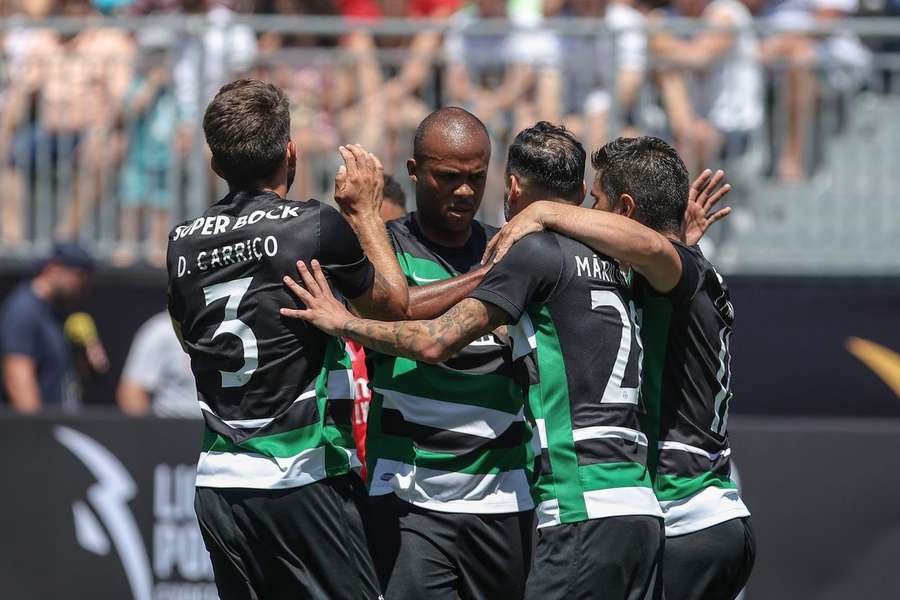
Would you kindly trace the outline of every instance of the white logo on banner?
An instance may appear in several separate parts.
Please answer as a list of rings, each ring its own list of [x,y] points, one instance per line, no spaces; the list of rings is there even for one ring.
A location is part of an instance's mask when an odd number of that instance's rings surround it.
[[[67,427],[56,426],[53,436],[84,464],[97,481],[87,489],[86,499],[74,500],[72,507],[77,542],[84,550],[106,557],[114,546],[126,575],[134,600],[214,600],[218,598],[213,580],[212,567],[200,533],[193,507],[195,467],[189,464],[156,464],[153,470],[153,516],[152,547],[146,546],[136,519],[128,504],[140,494],[137,485],[122,462],[109,450],[88,435]]]
[[[124,569],[135,600],[152,600],[152,579],[148,555],[135,520],[127,504],[136,495],[137,489],[135,483],[122,464],[105,448],[87,435],[63,426],[57,426],[54,431],[55,438],[75,455],[91,472],[98,482],[87,489],[87,500],[99,516],[112,539]],[[81,500],[73,502],[73,513],[78,543],[87,550],[102,555],[108,554],[110,545],[109,540],[89,507]]]

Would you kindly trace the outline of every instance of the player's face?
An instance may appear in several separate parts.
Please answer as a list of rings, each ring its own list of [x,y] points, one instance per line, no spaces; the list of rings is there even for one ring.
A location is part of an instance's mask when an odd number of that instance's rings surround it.
[[[484,192],[490,156],[490,146],[486,136],[473,136],[470,140],[457,144],[453,147],[440,150],[416,163],[415,167],[416,201],[419,217],[436,229],[454,232],[463,232],[469,229],[480,206]]]
[[[599,172],[598,175],[594,178],[590,194],[594,201],[592,208],[606,212],[611,212],[613,208],[612,204],[606,194],[603,190],[600,181]]]

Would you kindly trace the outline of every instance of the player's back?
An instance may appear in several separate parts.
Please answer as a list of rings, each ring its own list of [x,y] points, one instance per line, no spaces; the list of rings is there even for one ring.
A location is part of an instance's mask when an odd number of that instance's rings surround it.
[[[305,202],[287,201],[270,192],[255,193],[237,192],[212,206],[203,216],[175,228],[168,244],[170,310],[190,355],[207,430],[198,471],[197,485],[215,487],[291,487],[308,483],[346,469],[350,456],[343,448],[353,448],[349,432],[353,395],[348,360],[340,342],[303,322],[281,317],[278,309],[298,305],[281,280],[296,273],[296,261],[318,259],[341,292],[352,297],[371,287],[372,271],[348,225],[336,211],[313,200]],[[341,426],[330,434],[327,427]]]
[[[512,247],[506,257],[492,269],[473,296],[499,306],[514,318],[522,315],[517,324],[510,327],[514,358],[523,358],[532,376],[528,402],[540,439],[539,478],[534,488],[540,527],[619,515],[660,515],[646,467],[647,439],[640,429],[640,390],[641,344],[635,309],[625,277],[616,261],[572,239],[549,231],[525,236]]]
[[[675,289],[665,294],[654,293],[642,278],[635,282],[642,296],[646,350],[644,395],[659,413],[659,453],[655,476],[657,493],[666,514],[668,535],[688,533],[726,519],[749,515],[730,477],[730,450],[727,433],[728,409],[732,398],[730,341],[734,322],[734,311],[727,284],[698,248],[672,242],[682,259],[682,277]]]

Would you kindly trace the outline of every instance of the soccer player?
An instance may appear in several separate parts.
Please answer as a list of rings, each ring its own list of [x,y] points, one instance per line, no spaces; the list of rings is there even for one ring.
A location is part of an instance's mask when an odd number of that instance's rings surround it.
[[[295,172],[296,150],[291,138],[288,100],[279,88],[262,82],[243,79],[224,86],[209,105],[202,121],[214,171],[228,183],[229,193],[197,219],[178,226],[171,233],[168,251],[169,311],[191,361],[205,423],[205,434],[197,471],[196,510],[221,599],[275,598],[379,599],[379,586],[363,532],[360,506],[366,490],[351,469],[358,465],[350,433],[354,383],[342,342],[296,320],[278,318],[277,309],[293,300],[280,281],[299,259],[317,259],[338,291],[358,313],[394,319],[408,311],[408,291],[379,216],[383,171],[375,158],[356,145],[339,149],[345,163],[336,175],[335,198],[343,214],[315,200],[301,202],[286,200]]]
[[[439,365],[367,351],[373,395],[369,413],[366,451],[373,516],[369,523],[375,561],[386,597],[397,600],[476,598],[521,598],[530,564],[534,517],[527,473],[533,461],[529,452],[531,432],[524,415],[524,392],[514,373],[510,349],[488,330]],[[415,187],[416,211],[387,225],[398,259],[409,283],[411,318],[420,319],[438,316],[472,291],[486,271],[479,262],[488,240],[497,230],[474,220],[482,199],[491,150],[489,138],[481,121],[461,108],[443,108],[427,116],[418,127],[408,170]]]
[[[654,581],[661,557],[664,536],[660,512],[646,465],[648,440],[640,430],[640,338],[629,286],[616,261],[574,240],[549,231],[525,237],[513,246],[503,261],[493,266],[475,292],[435,320],[386,323],[354,317],[332,298],[318,263],[298,265],[305,289],[289,278],[285,282],[308,308],[304,310],[282,309],[281,315],[301,318],[330,333],[350,337],[377,351],[431,363],[445,362],[468,344],[507,323],[516,370],[527,377],[529,414],[536,426],[539,476],[533,488],[539,524],[535,563],[527,584],[526,598],[595,598],[642,599],[655,592]],[[508,215],[515,214],[537,199],[550,197],[577,207],[585,196],[584,175],[586,152],[567,130],[543,122],[521,132],[508,151],[506,204]],[[505,581],[507,574],[494,572],[491,576]],[[492,423],[486,421],[480,429],[490,432]]]
[[[499,259],[518,238],[546,228],[575,238],[598,250],[632,265],[637,274],[635,284],[643,309],[642,335],[644,344],[643,397],[650,411],[647,433],[652,441],[659,436],[654,487],[665,517],[666,531],[663,577],[666,598],[681,600],[733,600],[748,581],[756,552],[748,512],[730,475],[730,450],[727,432],[728,407],[732,399],[730,341],[735,314],[725,281],[696,246],[686,245],[682,219],[690,196],[700,196],[705,207],[716,203],[719,192],[707,194],[715,185],[715,176],[704,190],[701,177],[689,194],[687,170],[674,149],[657,137],[619,138],[594,153],[591,160],[597,172],[591,191],[596,211],[546,202],[535,203],[512,220],[493,240],[488,250]],[[704,227],[728,213],[716,212]]]

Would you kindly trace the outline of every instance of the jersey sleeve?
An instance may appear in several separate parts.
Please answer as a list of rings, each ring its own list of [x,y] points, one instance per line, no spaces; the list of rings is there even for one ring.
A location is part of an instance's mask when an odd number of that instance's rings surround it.
[[[349,299],[357,298],[372,287],[375,273],[374,267],[365,255],[355,234],[350,226],[339,212],[327,205],[321,205],[320,214],[320,250],[318,259],[324,271],[338,291],[345,297]]]
[[[505,257],[490,270],[479,285],[469,296],[500,308],[509,314],[511,322],[517,322],[531,302],[545,302],[552,294],[561,276],[563,268],[562,252],[556,239],[551,233],[538,233],[526,236],[512,246]]]
[[[700,285],[702,276],[702,271],[699,258],[694,250],[681,244],[675,243],[672,244],[681,259],[682,265],[682,275],[677,285],[665,295],[677,303],[687,302],[694,296]]]

